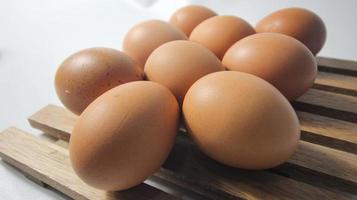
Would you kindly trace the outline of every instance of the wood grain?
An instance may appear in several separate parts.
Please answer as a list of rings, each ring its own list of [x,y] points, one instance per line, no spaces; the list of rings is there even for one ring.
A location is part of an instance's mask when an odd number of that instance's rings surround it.
[[[316,143],[350,152],[357,154],[357,124],[349,122],[323,116],[313,114],[305,112],[297,111],[297,114],[299,118],[301,128],[303,132],[302,136],[304,140],[311,142]]]
[[[331,176],[337,177],[355,182],[357,181],[356,177],[357,167],[356,155],[341,151],[336,152],[336,150],[318,145],[309,143],[308,146],[306,143],[302,142],[296,155],[293,156],[291,160],[287,161],[293,164],[317,171],[321,173],[325,173]],[[183,161],[185,158],[185,149],[190,149],[187,147],[181,149],[177,156],[182,156],[176,160],[178,160],[185,163],[190,162],[195,162],[195,158],[189,161]],[[55,110],[57,114],[52,116],[60,115],[60,118],[64,117],[68,111],[64,108],[60,109],[56,108]],[[329,167],[322,169],[321,164],[325,163],[325,159],[328,159],[333,164]],[[61,128],[63,121],[55,125],[53,129]],[[306,158],[309,162],[303,163],[300,158]],[[180,163],[172,164],[174,170]],[[44,109],[39,112],[35,115],[41,115]],[[50,109],[54,106],[52,104],[46,108]],[[36,122],[37,126],[43,122]],[[247,196],[243,194],[242,198],[247,198]],[[56,121],[56,118],[53,118],[52,121]],[[340,167],[339,163],[344,164]],[[187,176],[193,176],[192,174],[186,175]],[[63,132],[69,135],[69,132]],[[176,143],[175,147],[176,149],[178,145]],[[184,172],[187,173],[191,173],[190,171]],[[321,155],[325,155],[326,153],[327,157]],[[216,184],[215,187],[219,187]],[[69,127],[68,123],[66,126]],[[180,172],[174,171],[178,173]],[[39,119],[40,117],[36,118]]]
[[[316,105],[328,108],[330,108],[347,112],[351,112],[356,114],[357,116],[357,97],[346,95],[333,93],[331,92],[314,89],[313,88],[309,90],[305,93],[305,94],[296,100],[296,101],[313,105]]]
[[[298,149],[288,161],[288,163],[294,164],[303,167],[319,172],[321,172],[333,176],[356,183],[357,183],[357,155],[355,154],[337,150],[319,145],[303,141],[300,142]]]
[[[188,183],[212,190],[216,190],[225,192],[233,196],[237,196],[246,199],[328,199],[351,198],[355,198],[355,195],[342,193],[338,190],[333,189],[328,190],[312,186],[308,184],[296,181],[292,179],[277,175],[268,171],[244,170],[225,166],[210,159],[201,153],[192,142],[189,142],[188,137],[181,133],[177,139],[173,150],[164,166],[164,173],[169,171],[169,177],[174,177]]]
[[[52,136],[63,140],[68,141],[70,135],[67,133],[71,133],[75,123],[78,117],[74,114],[67,110],[64,110],[64,108],[50,104],[44,107],[40,110],[28,118],[28,120],[31,126],[40,130]]]
[[[159,172],[155,173],[155,176],[176,184],[187,189],[192,189],[196,192],[204,196],[208,193],[216,199],[236,199],[237,197],[245,199],[319,199],[345,199],[354,198],[356,194],[345,194],[335,188],[330,191],[299,182],[265,171],[256,171],[242,170],[221,165],[203,155],[188,138],[186,135],[180,135],[177,139],[174,148],[164,166]]]
[[[296,162],[296,159],[292,160],[293,164],[300,165],[307,168],[341,178],[355,182],[357,182],[357,160],[356,155],[345,152],[339,152],[339,154],[336,154],[334,149],[324,147],[320,145],[314,144],[309,145],[302,145],[297,153],[302,155],[294,155],[297,158],[308,155],[307,159],[312,162],[308,162],[308,165],[304,163]],[[69,111],[63,108],[53,105],[49,105],[33,115],[35,118],[30,117],[29,120],[32,125],[35,124],[37,129],[44,130],[40,127],[46,127],[45,130],[48,134],[55,135],[50,133],[51,132],[57,133],[60,132],[67,135],[59,138],[70,137],[70,132],[58,131],[67,128],[67,130],[72,130],[73,125],[74,127],[75,120],[72,115]],[[325,157],[321,157],[324,153],[329,154],[330,151],[331,153],[330,161],[335,160],[330,168],[325,168],[323,171],[320,166],[324,161]],[[341,163],[340,158],[336,155],[345,155],[340,157],[345,160],[356,160],[356,162],[350,162],[346,161],[349,165],[340,167],[337,163]],[[57,124],[57,118],[61,119],[66,118],[67,115],[72,116],[72,121],[64,120],[58,120]],[[352,170],[348,172],[335,170],[335,169],[339,169]],[[51,121],[51,127],[45,122]],[[52,115],[48,115],[49,112],[53,112]],[[349,129],[349,127],[344,127],[344,129]],[[344,125],[341,123],[340,128]],[[41,119],[46,118],[46,121]],[[42,113],[46,113],[43,116]],[[309,129],[310,132],[313,129]],[[319,135],[319,132],[315,133]],[[315,150],[312,153],[311,150]]]
[[[346,90],[350,90],[356,92],[357,90],[357,77],[332,73],[327,72],[323,72],[319,71],[315,80],[315,84],[328,86],[331,87],[341,88]]]
[[[356,61],[337,59],[333,58],[321,57],[317,57],[317,62],[319,66],[321,66],[338,69],[353,71],[357,72],[357,63]]]
[[[176,198],[145,184],[142,184],[132,189],[121,192],[108,192],[96,189],[85,184],[77,177],[71,167],[68,155],[68,151],[61,147],[31,135],[15,128],[9,128],[0,134],[0,155],[5,161],[26,173],[75,199],[111,200],[118,199],[122,200],[129,199],[176,199]]]

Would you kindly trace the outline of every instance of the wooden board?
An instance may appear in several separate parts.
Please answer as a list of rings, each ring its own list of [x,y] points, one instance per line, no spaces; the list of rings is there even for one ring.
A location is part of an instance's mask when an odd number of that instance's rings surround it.
[[[317,61],[319,66],[319,71],[324,71],[350,75],[355,76],[357,76],[357,62],[355,61],[338,59],[334,58],[321,57],[317,57]]]
[[[357,183],[357,157],[353,154],[347,152],[341,151],[315,144],[302,141],[297,151],[288,162],[292,164],[313,170],[325,174]],[[70,133],[75,123],[75,119],[69,111],[60,107],[52,105],[48,105],[33,115],[29,119],[30,123],[36,128],[42,130],[46,129],[47,133],[51,135],[55,135],[60,132],[68,136],[59,136],[59,138],[69,138]],[[334,164],[330,166],[321,167],[326,160]],[[56,120],[66,118],[67,115],[71,117],[74,121]],[[51,128],[45,123],[49,121],[52,121]],[[60,122],[55,125],[54,121]],[[50,115],[47,113],[53,113]],[[68,131],[62,131],[66,129]],[[182,153],[180,149],[181,155]]]
[[[356,77],[346,75],[330,73],[331,72],[318,72],[315,82],[315,84],[328,86],[331,87],[335,87],[347,90],[356,91],[357,79]]]
[[[100,199],[107,200],[121,199],[119,200],[134,199],[168,199],[175,199],[174,197],[145,184],[140,185],[132,189],[122,192],[107,192],[93,188],[82,182],[76,175],[71,167],[67,150],[57,145],[33,136],[18,129],[14,128],[9,128],[0,135],[0,155],[5,161],[38,180],[39,180],[64,193],[74,199],[86,199],[96,200]]]
[[[357,157],[353,154],[346,152],[324,147],[316,144],[308,143],[302,141],[296,154],[288,162],[300,165],[306,168],[306,163],[302,163],[298,160],[304,160],[308,161],[308,168],[334,176],[355,182],[357,183]],[[72,129],[75,123],[76,117],[66,109],[53,105],[48,105],[30,117],[29,121],[32,126],[58,138],[69,138]],[[316,130],[310,127],[319,127],[319,117],[312,114],[308,114],[309,118],[316,116],[317,120],[315,122],[311,120],[306,119],[310,124],[306,123],[302,123],[302,130],[306,130],[310,132],[317,132],[314,134],[326,133],[320,129]],[[321,168],[321,164],[327,159],[335,163],[331,168],[328,166]],[[342,129],[349,129],[348,125],[356,130],[357,130],[357,125],[351,123],[349,124],[339,124]],[[357,135],[352,132],[348,132],[345,136],[350,142],[357,137]],[[66,116],[70,116],[73,121],[59,120],[65,118]],[[45,123],[51,121],[51,128]],[[65,134],[62,136],[57,136],[58,133]],[[300,115],[300,117],[304,117],[307,115]],[[349,165],[345,165],[345,163],[350,163]],[[336,167],[339,171],[335,171]],[[342,166],[336,166],[340,164]],[[52,123],[56,121],[57,123]]]
[[[318,57],[319,71],[314,87],[292,104],[297,112],[301,124],[302,136],[298,149],[292,157],[284,164],[269,170],[250,171],[233,168],[222,165],[212,160],[201,153],[182,127],[173,149],[163,167],[144,183],[130,190],[112,193],[105,192],[91,188],[78,179],[71,168],[68,157],[68,139],[78,117],[60,106],[48,105],[28,118],[32,126],[58,139],[54,144],[40,139],[15,128],[11,128],[0,134],[0,155],[4,160],[22,171],[34,180],[44,185],[48,185],[75,199],[170,199],[174,198],[199,199],[341,199],[357,199],[357,73],[357,62]],[[152,181],[157,181],[164,185],[171,195],[151,187]],[[62,170],[66,172],[61,174],[57,172]]]
[[[338,59],[321,57],[317,57],[318,67],[319,72],[317,78],[315,82],[314,88],[345,94],[357,96],[356,86],[357,68],[357,62],[355,61],[344,60]]]
[[[18,168],[75,199],[150,199],[154,197],[157,199],[164,199],[173,198],[163,193],[144,184],[130,190],[123,192],[110,193],[101,191],[86,185],[75,175],[69,163],[68,152],[64,148],[40,139],[15,128],[9,128],[0,135],[0,154],[5,160]],[[225,167],[213,162],[196,151],[190,154],[175,173],[182,175],[189,176],[192,181],[199,181],[200,186],[210,186],[222,192],[222,196],[231,197],[240,197],[248,199],[275,199],[279,197],[286,199],[292,198],[307,199],[314,199],[319,198],[329,199],[332,197],[342,199],[349,199],[356,196],[341,193],[343,192],[336,193],[302,183],[264,171],[250,172]],[[168,162],[166,168],[172,170],[178,167],[175,162]],[[167,172],[159,172],[155,175],[161,177],[169,176]],[[169,181],[177,181],[181,179],[171,175]],[[224,173],[231,172],[232,177],[225,176],[220,172]],[[174,152],[169,159],[175,159],[177,152]],[[269,180],[269,185],[266,185],[266,180]],[[178,144],[180,147],[182,140]],[[216,169],[218,173],[213,173]],[[223,195],[223,192],[228,194]]]

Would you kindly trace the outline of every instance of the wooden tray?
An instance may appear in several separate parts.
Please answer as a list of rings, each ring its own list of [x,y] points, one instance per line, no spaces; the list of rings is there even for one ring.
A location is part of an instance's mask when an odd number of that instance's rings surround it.
[[[318,57],[319,71],[314,87],[296,101],[292,103],[300,119],[302,134],[300,145],[297,151],[285,164],[269,170],[253,171],[235,169],[221,165],[206,157],[198,150],[182,129],[177,137],[176,143],[168,159],[162,168],[144,183],[134,188],[120,192],[107,192],[98,190],[83,183],[74,173],[69,162],[67,146],[71,132],[77,117],[65,109],[54,105],[48,105],[37,112],[28,119],[32,126],[55,138],[57,142],[52,142],[32,135],[13,127],[8,128],[0,134],[0,155],[4,161],[17,168],[27,176],[43,186],[49,186],[75,199],[174,199],[178,198],[205,199],[357,199],[357,62]],[[155,189],[152,185],[160,184],[161,190]]]

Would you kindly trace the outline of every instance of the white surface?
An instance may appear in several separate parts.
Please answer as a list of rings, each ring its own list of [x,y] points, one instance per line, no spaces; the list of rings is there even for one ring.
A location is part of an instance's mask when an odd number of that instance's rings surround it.
[[[267,14],[280,8],[295,6],[304,7],[315,11],[325,21],[328,32],[327,42],[319,55],[357,60],[357,28],[356,24],[357,16],[357,1],[353,0],[335,1],[319,0],[311,1],[307,0],[293,1],[282,0],[278,1],[243,1],[233,0],[211,1],[137,0],[90,0],[63,0],[59,1],[49,0],[34,0],[30,1],[10,0],[0,0],[0,131],[10,126],[16,126],[28,131],[35,132],[27,123],[26,118],[39,109],[49,103],[60,104],[54,91],[53,82],[55,70],[62,60],[72,53],[84,48],[96,46],[105,46],[120,49],[123,36],[129,28],[139,21],[152,18],[167,19],[175,9],[191,2],[204,4],[222,14],[231,14],[240,16],[254,25],[257,21]],[[18,171],[0,161],[0,199],[60,199],[65,198],[52,191],[40,187],[26,180]]]

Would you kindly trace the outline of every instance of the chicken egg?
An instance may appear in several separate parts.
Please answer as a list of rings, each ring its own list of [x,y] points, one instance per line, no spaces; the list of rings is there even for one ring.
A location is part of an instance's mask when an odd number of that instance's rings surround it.
[[[223,59],[222,62],[225,67],[230,70],[245,72],[261,77],[273,85],[289,100],[294,100],[303,94],[313,85],[317,72],[317,66],[316,59],[306,46],[297,40],[289,36],[277,33],[259,33],[247,37],[237,42],[228,50]]]
[[[179,114],[179,108],[176,99],[169,90],[160,84],[148,81],[135,81],[115,87],[102,95],[89,105],[80,116],[74,127],[70,140],[69,150],[71,163],[74,170],[79,177],[86,183],[99,189],[111,191],[127,189],[139,184],[146,179],[160,167],[166,159],[173,145],[178,128]]]
[[[277,89],[267,82],[260,78],[246,73],[230,71],[224,71],[206,75],[193,84],[186,94],[183,105],[183,113],[187,128],[190,135],[201,150],[210,157],[221,163],[231,166],[246,169],[264,169],[273,167],[282,163],[290,157],[297,147],[300,136],[299,122],[294,110],[286,99]]]
[[[123,51],[127,54],[137,62],[138,62],[140,67],[143,68],[148,57],[154,49],[167,42],[175,40],[186,40],[187,38],[185,34],[180,30],[172,25],[166,22],[159,20],[149,20],[140,23],[131,28],[126,35],[123,42]]]
[[[76,114],[80,114],[93,100],[108,90],[114,87],[127,82],[141,80],[143,79],[143,72],[141,68],[137,66],[133,60],[122,52],[109,48],[89,48],[78,52],[65,59],[58,69],[55,76],[55,86],[57,94],[59,98],[66,108]]]
[[[313,12],[306,9],[300,8],[287,8],[272,13],[264,18],[257,24],[255,28],[258,33],[267,32],[273,32],[285,34],[291,36],[300,41],[308,47],[315,56],[319,52],[324,45],[326,38],[326,28],[321,18]]]
[[[215,12],[208,8],[203,6],[197,5],[190,5],[179,9],[172,15],[169,22],[181,30],[188,36],[189,36],[194,28],[203,21],[209,18],[217,15]]]
[[[169,88],[176,97],[179,103],[181,104],[186,93],[190,86],[197,80],[203,76],[210,73],[222,70],[224,69],[221,64],[220,60],[209,50],[201,45],[194,42],[180,40],[182,41],[172,41],[164,44],[154,50],[147,60],[144,71],[147,78],[149,80],[157,82]]]
[[[232,16],[216,16],[208,19],[199,24],[192,32],[189,39],[199,43],[211,50],[220,59],[221,59],[230,46],[234,44],[237,41],[247,36],[255,33],[254,28],[248,23],[244,20],[238,17]]]

